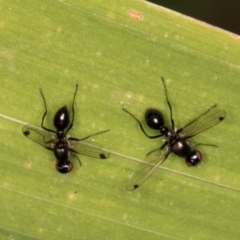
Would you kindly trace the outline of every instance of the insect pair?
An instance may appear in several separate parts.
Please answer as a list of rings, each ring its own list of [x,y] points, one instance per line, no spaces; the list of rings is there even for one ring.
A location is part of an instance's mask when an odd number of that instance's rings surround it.
[[[139,165],[130,177],[130,178],[125,188],[130,191],[134,190],[141,186],[160,165],[166,160],[168,156],[172,153],[180,157],[185,158],[186,164],[189,166],[194,166],[198,165],[201,161],[202,157],[201,152],[195,149],[195,147],[200,145],[211,146],[216,147],[216,145],[210,144],[204,144],[200,143],[195,145],[189,141],[189,139],[210,128],[224,120],[226,113],[225,111],[216,109],[217,105],[214,105],[206,111],[196,118],[191,121],[183,127],[176,130],[175,127],[175,123],[173,118],[172,107],[170,102],[168,96],[166,85],[164,78],[162,78],[162,81],[164,88],[166,100],[170,111],[171,128],[166,127],[163,115],[161,112],[155,109],[150,109],[146,111],[145,116],[145,120],[148,126],[153,129],[160,131],[160,134],[153,136],[149,136],[144,129],[142,124],[134,115],[124,108],[122,109],[137,121],[142,131],[148,138],[153,139],[161,137],[165,137],[165,141],[161,147],[152,151],[147,154],[144,162],[139,164]],[[167,149],[164,153],[163,150],[166,146]]]
[[[148,138],[153,139],[165,136],[165,142],[161,147],[148,153],[144,162],[139,165],[136,170],[131,176],[127,184],[126,189],[130,191],[136,189],[143,184],[154,171],[166,160],[170,153],[173,153],[180,157],[185,158],[186,162],[188,166],[197,166],[202,160],[201,152],[194,148],[199,145],[216,146],[211,144],[192,144],[189,139],[223,121],[226,115],[225,111],[216,109],[217,105],[214,105],[198,117],[194,119],[180,129],[176,130],[172,112],[172,107],[170,102],[168,96],[165,80],[162,78],[166,98],[170,113],[171,128],[166,127],[165,124],[164,118],[161,112],[155,109],[150,109],[145,112],[145,121],[150,128],[160,131],[160,134],[153,136],[149,136],[144,129],[142,124],[134,115],[124,108],[122,109],[135,119],[138,123],[142,131]],[[70,122],[70,113],[65,105],[57,111],[53,119],[53,123],[56,130],[50,129],[44,126],[44,120],[47,114],[47,107],[45,98],[42,91],[40,91],[44,103],[45,111],[42,117],[41,126],[42,130],[29,125],[23,126],[23,134],[40,145],[49,150],[53,151],[56,158],[56,169],[61,173],[68,173],[72,170],[73,166],[70,160],[72,157],[76,157],[81,165],[80,159],[78,158],[76,154],[81,154],[102,159],[107,159],[110,155],[109,153],[87,144],[83,142],[93,136],[107,132],[107,130],[93,134],[81,139],[66,136],[73,125],[75,113],[74,108],[74,103],[78,88],[78,84],[76,87],[72,103],[72,117]],[[168,148],[165,152],[161,151],[166,147]]]
[[[36,128],[29,125],[24,126],[22,130],[24,135],[45,148],[49,150],[53,151],[56,159],[56,169],[61,173],[68,173],[73,169],[73,165],[70,158],[76,157],[81,165],[81,161],[76,154],[81,154],[101,159],[107,159],[110,155],[109,153],[89,145],[83,141],[92,137],[110,131],[108,130],[102,131],[85,137],[81,139],[70,137],[66,135],[73,126],[74,119],[75,115],[74,106],[76,96],[78,88],[78,84],[76,87],[73,99],[71,108],[72,112],[72,116],[70,121],[70,114],[66,105],[60,108],[56,113],[53,120],[53,124],[56,129],[55,131],[44,126],[44,120],[48,112],[45,98],[43,93],[41,89],[40,90],[41,95],[44,103],[45,111],[42,117],[41,125],[41,129]]]

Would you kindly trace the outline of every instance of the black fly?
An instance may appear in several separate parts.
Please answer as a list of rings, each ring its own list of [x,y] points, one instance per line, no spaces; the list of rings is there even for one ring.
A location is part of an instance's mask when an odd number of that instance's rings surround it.
[[[70,160],[72,157],[76,157],[81,165],[80,161],[76,154],[81,154],[101,159],[107,159],[110,155],[110,154],[93,146],[87,144],[82,141],[94,136],[109,131],[107,130],[90,135],[81,139],[74,138],[72,137],[68,137],[67,134],[73,125],[75,113],[74,108],[74,103],[78,88],[78,84],[76,87],[72,103],[72,118],[70,122],[70,115],[66,105],[60,108],[56,113],[53,120],[53,124],[56,129],[55,131],[44,126],[44,120],[47,114],[47,107],[45,98],[43,93],[40,88],[40,93],[43,99],[45,111],[42,117],[41,125],[41,129],[36,128],[29,125],[24,126],[22,130],[24,135],[45,148],[49,150],[53,151],[56,158],[56,169],[61,173],[68,173],[72,170],[73,166]]]
[[[164,119],[162,113],[155,109],[150,109],[146,111],[145,116],[145,120],[148,126],[153,129],[160,131],[160,134],[155,136],[149,136],[144,129],[141,123],[134,115],[124,108],[122,109],[133,117],[138,123],[142,131],[148,138],[152,139],[164,136],[166,139],[161,147],[150,152],[147,155],[144,163],[141,163],[133,173],[130,178],[125,188],[130,191],[134,190],[141,186],[156,169],[166,160],[170,153],[173,153],[180,157],[185,158],[186,164],[189,166],[194,166],[198,165],[201,161],[202,157],[200,152],[194,148],[199,145],[213,146],[217,146],[210,144],[202,144],[200,143],[195,145],[191,143],[188,139],[189,139],[223,121],[226,115],[226,112],[222,110],[218,110],[216,105],[213,106],[196,118],[191,121],[183,127],[177,130],[175,128],[175,124],[173,119],[172,108],[169,100],[165,82],[166,81],[162,78],[166,98],[170,113],[171,124],[171,128],[166,127]],[[164,154],[162,150],[167,146],[167,150]]]

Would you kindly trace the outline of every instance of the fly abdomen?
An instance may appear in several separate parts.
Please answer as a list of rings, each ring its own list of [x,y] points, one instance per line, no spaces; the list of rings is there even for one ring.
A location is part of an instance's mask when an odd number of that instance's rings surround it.
[[[188,141],[184,140],[180,140],[175,143],[175,144],[170,147],[171,152],[172,152],[178,156],[181,157],[185,157],[191,152],[193,147],[191,143]]]

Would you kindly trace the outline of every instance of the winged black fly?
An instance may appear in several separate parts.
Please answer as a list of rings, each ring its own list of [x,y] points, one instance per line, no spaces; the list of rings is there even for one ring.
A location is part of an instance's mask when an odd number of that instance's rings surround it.
[[[70,121],[70,114],[68,109],[66,105],[60,108],[55,114],[53,120],[53,124],[56,129],[57,130],[53,130],[44,126],[44,121],[46,116],[48,112],[47,107],[46,100],[42,90],[40,88],[40,93],[43,100],[45,111],[42,117],[41,125],[41,129],[28,125],[24,126],[22,130],[24,135],[35,142],[47,149],[53,151],[56,159],[56,167],[57,171],[63,174],[68,173],[73,169],[73,165],[70,158],[76,157],[81,167],[81,162],[76,154],[80,154],[90,156],[96,158],[103,159],[107,159],[110,155],[109,153],[85,142],[83,142],[91,137],[110,131],[108,130],[98,132],[94,134],[89,135],[81,139],[70,137],[67,134],[73,126],[75,114],[74,105],[76,96],[78,89],[78,84],[76,84],[75,92],[73,98],[72,102],[71,111],[72,116]]]
[[[156,109],[148,109],[145,114],[145,120],[148,126],[153,129],[160,131],[160,134],[153,136],[149,136],[144,129],[142,124],[134,115],[124,108],[122,109],[135,119],[138,123],[142,131],[148,138],[153,139],[161,137],[165,137],[165,141],[161,147],[152,151],[147,154],[144,162],[140,163],[136,170],[132,174],[125,188],[130,191],[134,190],[141,186],[160,165],[166,160],[168,156],[172,153],[180,157],[185,158],[186,164],[189,166],[196,166],[200,163],[202,159],[202,155],[200,151],[195,149],[195,147],[200,145],[211,146],[216,147],[216,145],[210,144],[205,144],[201,143],[194,145],[189,139],[210,128],[214,126],[224,120],[226,115],[225,111],[217,109],[217,105],[214,105],[207,110],[199,116],[191,121],[183,127],[175,130],[175,123],[173,117],[173,113],[171,104],[169,100],[166,85],[164,78],[161,77],[164,88],[166,100],[169,108],[171,124],[171,128],[168,128],[165,124],[164,116],[161,112]],[[168,148],[165,152],[161,151],[166,147]]]

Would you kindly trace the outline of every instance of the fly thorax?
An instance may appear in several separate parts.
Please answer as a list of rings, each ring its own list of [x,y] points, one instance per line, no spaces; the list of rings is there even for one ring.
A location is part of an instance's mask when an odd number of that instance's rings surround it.
[[[58,140],[61,141],[63,139],[67,138],[66,137],[66,135],[64,131],[57,131],[57,138],[61,140]]]
[[[55,142],[54,153],[54,154],[58,161],[64,161],[69,160],[70,156],[69,146],[67,141],[63,140],[59,140]]]
[[[171,130],[170,132],[169,129],[167,127],[163,126],[161,126],[160,129],[161,134],[162,134],[167,137],[169,137],[169,134],[171,134]]]

